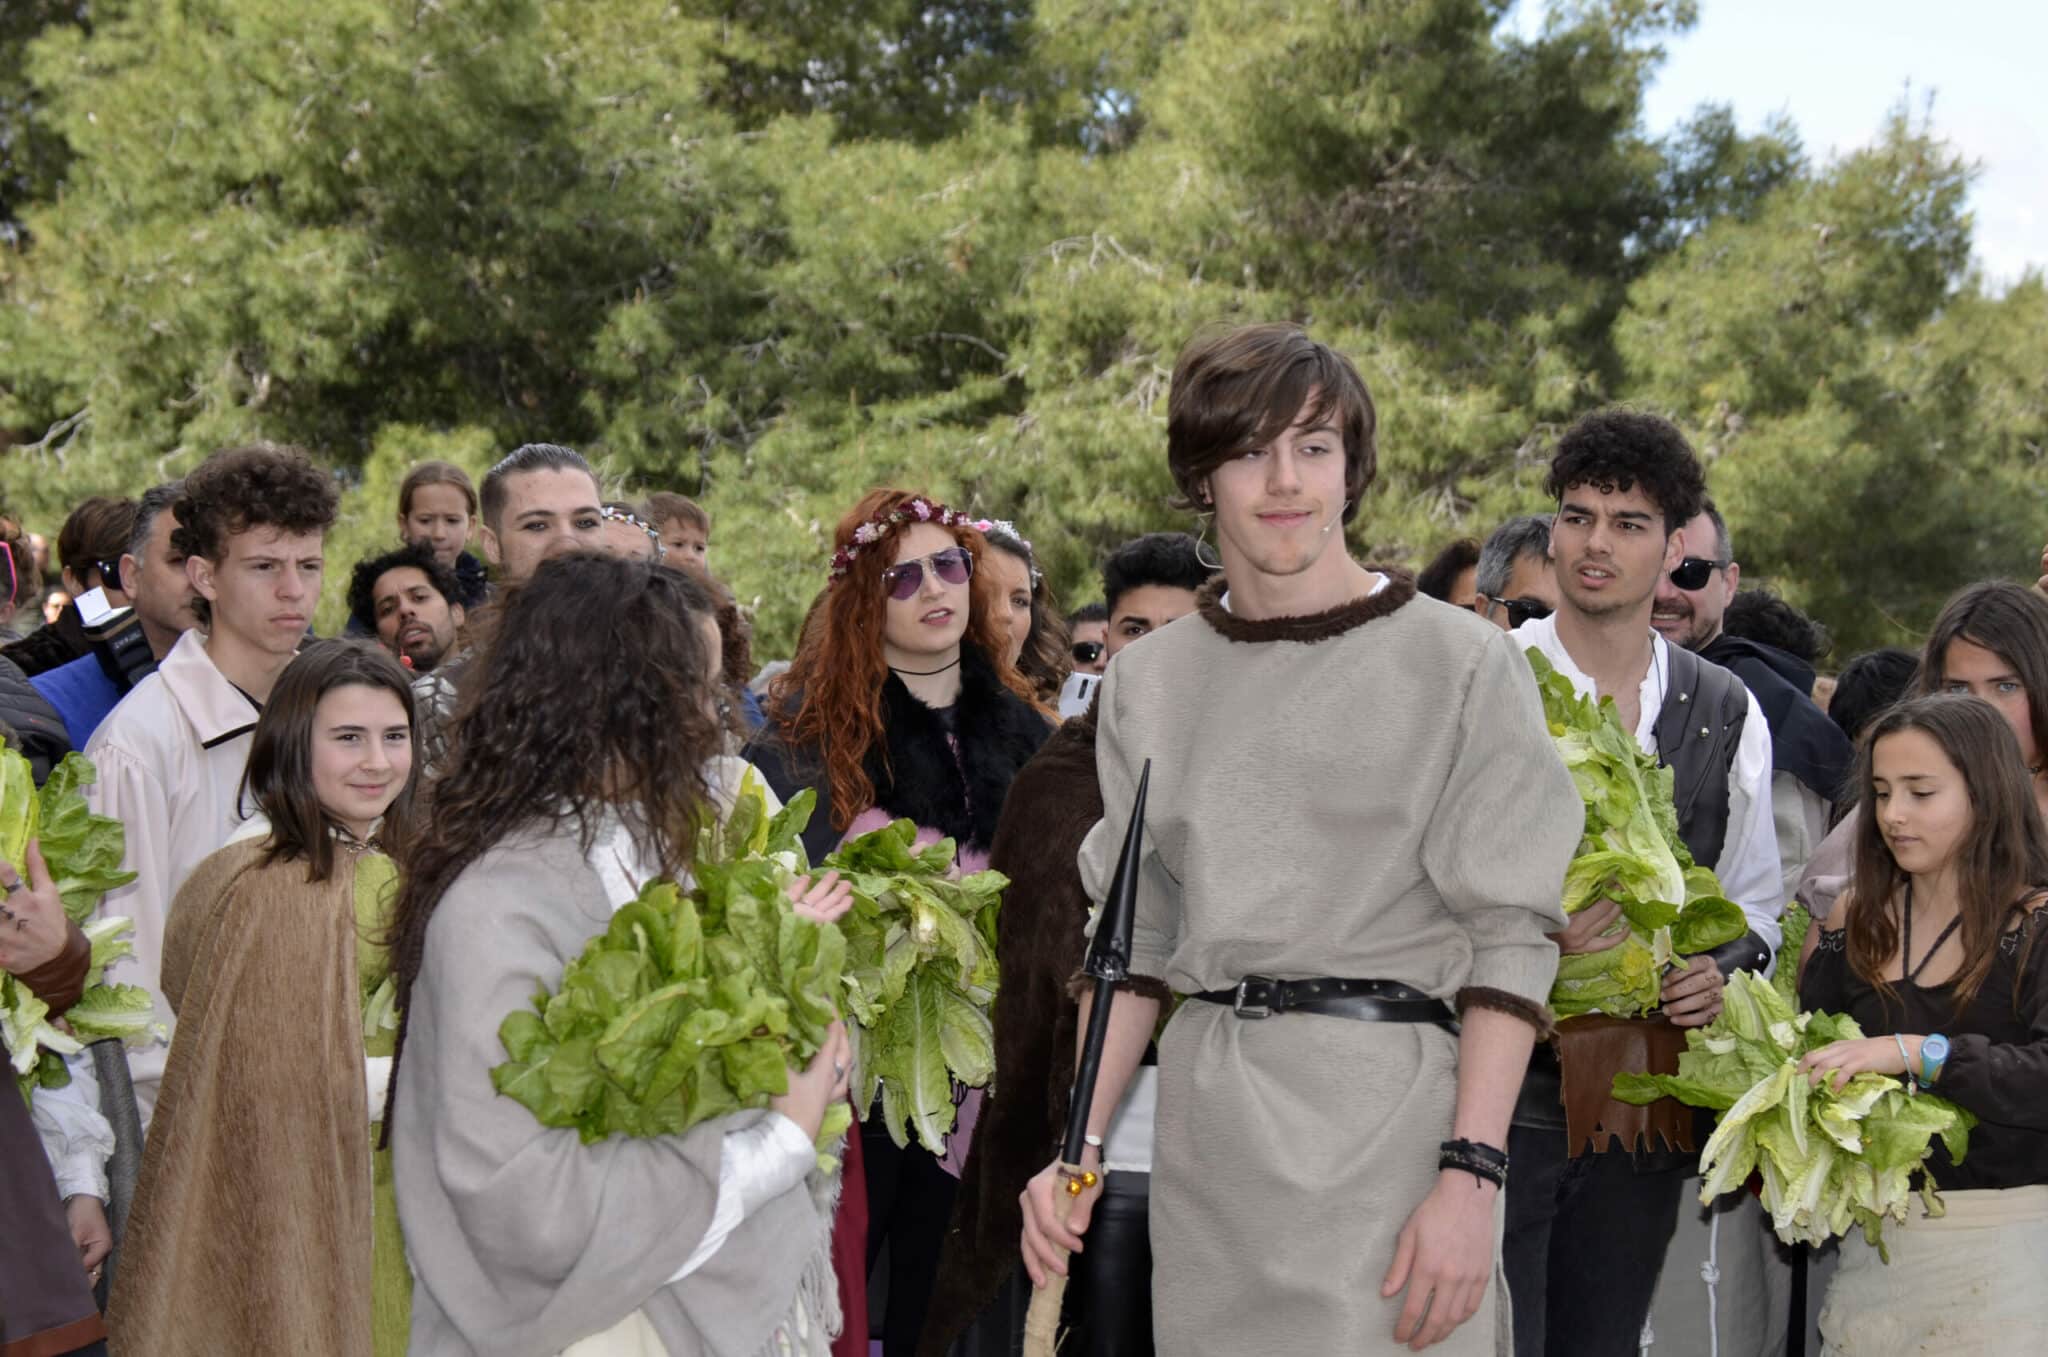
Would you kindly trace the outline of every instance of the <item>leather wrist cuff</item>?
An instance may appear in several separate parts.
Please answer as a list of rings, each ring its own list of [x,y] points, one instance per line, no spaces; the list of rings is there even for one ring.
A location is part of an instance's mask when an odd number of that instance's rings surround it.
[[[90,966],[91,944],[77,924],[69,922],[65,945],[58,955],[44,965],[16,977],[49,1006],[51,1018],[59,1017],[76,1003],[83,991],[85,979]]]

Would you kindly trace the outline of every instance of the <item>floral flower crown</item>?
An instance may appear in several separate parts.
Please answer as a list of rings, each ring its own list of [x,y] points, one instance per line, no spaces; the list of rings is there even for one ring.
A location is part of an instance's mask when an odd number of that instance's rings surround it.
[[[917,495],[884,513],[878,514],[855,528],[852,545],[836,550],[831,559],[829,577],[834,584],[850,573],[854,561],[864,548],[875,545],[900,527],[915,523],[929,523],[944,527],[959,526],[977,526],[965,514]]]
[[[979,519],[970,524],[985,535],[993,532],[999,532],[1022,546],[1026,554],[1031,577],[1035,584],[1044,577],[1035,560],[1035,551],[1030,541],[1024,537],[1014,524],[1006,520]]]

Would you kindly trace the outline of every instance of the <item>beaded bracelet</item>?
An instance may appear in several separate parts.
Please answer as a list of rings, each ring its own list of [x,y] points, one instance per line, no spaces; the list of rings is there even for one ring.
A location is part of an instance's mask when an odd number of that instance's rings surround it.
[[[1503,1189],[1506,1185],[1509,1161],[1506,1152],[1494,1147],[1463,1139],[1441,1142],[1440,1147],[1439,1170],[1454,1169],[1465,1172]]]

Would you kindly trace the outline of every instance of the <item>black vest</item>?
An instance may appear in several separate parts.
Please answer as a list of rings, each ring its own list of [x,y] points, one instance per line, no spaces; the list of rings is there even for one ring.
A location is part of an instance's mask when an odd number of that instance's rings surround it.
[[[1749,691],[1732,672],[1683,648],[1669,643],[1663,648],[1669,665],[1663,703],[1655,725],[1659,762],[1673,770],[1675,806],[1680,835],[1697,864],[1713,870],[1727,838],[1730,778],[1748,709]]]
[[[1673,769],[1675,805],[1680,836],[1698,864],[1714,869],[1727,837],[1731,773],[1748,709],[1749,691],[1732,672],[1681,647],[1667,644],[1663,702],[1655,726],[1660,763]],[[1563,1129],[1565,1125],[1558,1060],[1554,1044],[1541,1040],[1534,1050],[1513,1116],[1515,1126]],[[1652,1150],[1647,1163],[1675,1162],[1668,1151]]]

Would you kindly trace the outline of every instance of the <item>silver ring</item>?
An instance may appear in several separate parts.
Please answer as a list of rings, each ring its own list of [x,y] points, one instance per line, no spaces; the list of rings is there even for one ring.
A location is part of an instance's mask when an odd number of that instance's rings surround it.
[[[5,885],[5,894],[10,895],[16,891],[21,890],[26,888],[26,883],[17,876],[12,882]]]
[[[847,1067],[846,1063],[842,1061],[835,1061],[834,1068],[835,1079],[842,1077],[846,1074]]]

